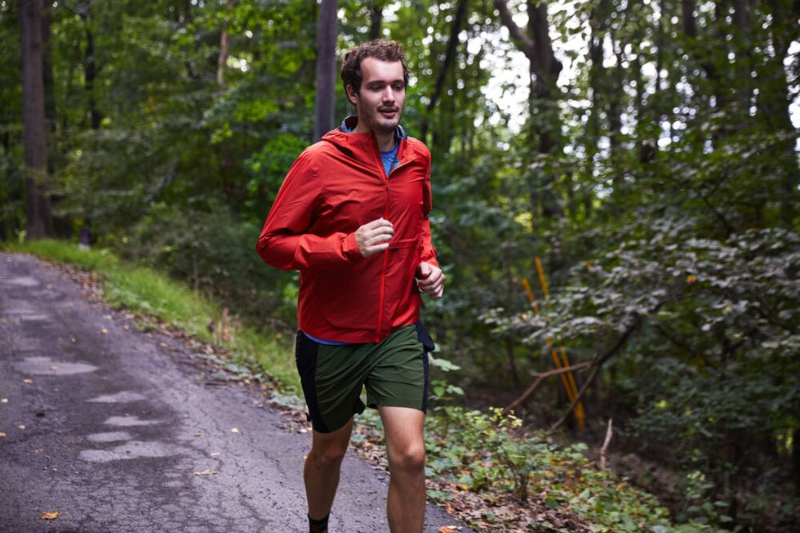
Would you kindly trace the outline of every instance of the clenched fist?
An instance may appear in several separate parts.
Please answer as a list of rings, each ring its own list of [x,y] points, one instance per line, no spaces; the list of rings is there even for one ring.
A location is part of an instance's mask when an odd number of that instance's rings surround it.
[[[417,284],[420,290],[429,296],[434,299],[438,299],[442,298],[443,294],[445,276],[441,269],[433,265],[426,262],[421,262],[417,271]]]
[[[355,238],[362,256],[366,257],[385,250],[389,248],[389,242],[394,234],[393,225],[388,220],[381,218],[360,226],[355,233]]]

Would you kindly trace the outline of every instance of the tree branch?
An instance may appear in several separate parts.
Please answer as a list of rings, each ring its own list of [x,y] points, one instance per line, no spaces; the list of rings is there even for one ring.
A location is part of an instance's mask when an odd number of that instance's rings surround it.
[[[566,373],[575,370],[583,370],[590,367],[592,363],[590,362],[585,362],[540,373],[533,373],[531,374],[537,378],[532,385],[528,387],[525,392],[516,399],[503,410],[502,414],[506,414],[523,402],[537,389],[539,385],[545,378]]]
[[[524,30],[515,23],[506,3],[504,0],[494,0],[495,7],[499,12],[501,21],[508,30],[512,39],[517,42],[520,49],[532,63],[536,63],[535,44],[532,39],[525,34]]]

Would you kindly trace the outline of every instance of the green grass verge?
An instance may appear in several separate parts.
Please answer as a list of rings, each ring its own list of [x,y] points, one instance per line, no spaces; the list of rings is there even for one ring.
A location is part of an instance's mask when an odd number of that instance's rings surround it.
[[[13,252],[29,253],[46,260],[68,265],[96,273],[103,282],[103,298],[115,308],[128,310],[132,313],[156,318],[173,327],[184,331],[202,341],[218,344],[230,351],[237,362],[260,370],[278,383],[284,391],[295,394],[301,389],[290,348],[271,337],[249,328],[238,326],[233,331],[235,340],[224,342],[209,332],[208,324],[212,322],[218,323],[222,314],[220,306],[195,293],[183,283],[171,279],[165,274],[154,269],[126,263],[107,250],[80,250],[75,243],[53,240],[39,240],[26,243],[1,243],[2,249]]]

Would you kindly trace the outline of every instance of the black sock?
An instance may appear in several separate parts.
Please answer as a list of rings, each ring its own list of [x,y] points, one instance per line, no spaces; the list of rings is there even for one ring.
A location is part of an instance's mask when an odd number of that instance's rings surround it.
[[[316,520],[312,519],[309,514],[308,518],[310,530],[310,533],[327,533],[327,529],[328,525],[329,515],[320,520]]]

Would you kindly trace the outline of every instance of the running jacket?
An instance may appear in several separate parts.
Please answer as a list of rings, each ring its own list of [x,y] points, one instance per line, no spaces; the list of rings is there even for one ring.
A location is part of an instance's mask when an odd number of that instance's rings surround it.
[[[328,340],[352,343],[380,342],[395,329],[418,321],[421,299],[414,278],[421,261],[437,265],[436,251],[432,245],[428,214],[431,210],[430,153],[423,143],[407,136],[400,126],[396,132],[399,163],[386,175],[374,133],[346,133],[356,127],[355,117],[348,117],[339,129],[333,130],[299,156],[289,171],[268,216],[257,244],[257,252],[264,261],[275,268],[300,271],[300,289],[298,303],[298,328],[311,336]],[[395,231],[388,250],[363,258],[355,239],[355,231],[362,225],[382,217],[391,222]]]

